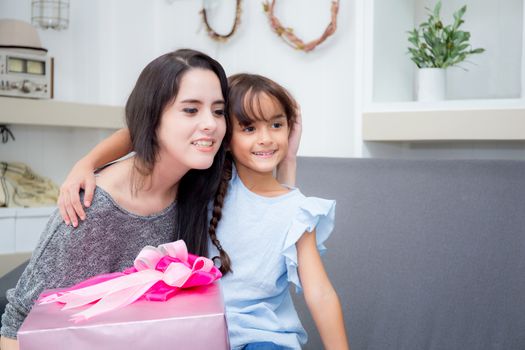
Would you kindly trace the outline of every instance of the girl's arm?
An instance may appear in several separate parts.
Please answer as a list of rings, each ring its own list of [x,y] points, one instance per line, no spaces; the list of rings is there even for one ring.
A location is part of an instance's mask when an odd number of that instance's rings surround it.
[[[3,337],[0,337],[0,349],[3,350],[18,350],[19,348],[19,344],[17,340],[15,339]]]
[[[316,245],[316,236],[315,231],[310,232],[305,232],[296,244],[298,257],[298,268],[300,280],[303,287],[306,303],[315,322],[323,342],[325,349],[348,349],[348,342],[345,329],[342,311],[339,299],[333,287],[325,270]]]
[[[128,129],[124,128],[117,131],[112,135],[98,144],[85,156],[76,163],[60,188],[60,194],[57,203],[61,215],[67,225],[71,223],[74,227],[78,227],[78,220],[77,215],[83,221],[86,216],[83,208],[81,204],[79,195],[80,189],[84,189],[84,206],[89,207],[92,200],[95,187],[95,183],[94,170],[99,167],[123,156],[131,152],[131,141]]]
[[[296,178],[296,158],[300,144],[300,142],[302,131],[302,118],[300,108],[297,111],[297,117],[291,133],[290,132],[288,143],[288,151],[286,157],[278,164],[277,169],[276,177],[279,183],[284,184],[291,186],[295,186]]]

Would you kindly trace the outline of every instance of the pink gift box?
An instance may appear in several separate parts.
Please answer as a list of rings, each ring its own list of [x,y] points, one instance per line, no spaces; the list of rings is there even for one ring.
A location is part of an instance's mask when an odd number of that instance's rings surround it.
[[[173,297],[166,302],[140,300],[122,308],[76,323],[70,321],[71,316],[83,309],[60,310],[63,305],[55,303],[34,306],[17,334],[21,350],[44,349],[72,349],[76,350],[91,349],[103,350],[156,349],[229,349],[228,336],[222,296],[218,282],[204,286],[181,290]]]

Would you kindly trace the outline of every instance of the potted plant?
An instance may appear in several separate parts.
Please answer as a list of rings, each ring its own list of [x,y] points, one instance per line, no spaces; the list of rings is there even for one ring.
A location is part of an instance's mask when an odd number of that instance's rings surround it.
[[[417,73],[417,101],[443,100],[445,97],[445,72],[448,67],[456,66],[465,60],[468,56],[486,51],[482,48],[473,49],[469,43],[470,33],[459,29],[464,22],[463,17],[467,9],[466,4],[453,14],[454,20],[453,24],[445,26],[440,18],[441,4],[441,0],[438,1],[433,10],[426,8],[428,15],[428,19],[412,30],[407,33],[409,34],[408,41],[413,45],[408,48],[411,60],[415,63],[418,68]]]

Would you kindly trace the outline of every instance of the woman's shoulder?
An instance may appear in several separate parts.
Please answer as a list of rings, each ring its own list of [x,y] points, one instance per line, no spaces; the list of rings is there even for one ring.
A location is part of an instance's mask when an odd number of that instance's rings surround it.
[[[116,203],[115,202],[109,193],[99,186],[96,186],[94,191],[93,198],[91,205],[87,208],[85,208],[91,215],[96,214],[102,211],[115,208]],[[80,195],[80,200],[82,204],[85,193],[83,190],[81,190]]]

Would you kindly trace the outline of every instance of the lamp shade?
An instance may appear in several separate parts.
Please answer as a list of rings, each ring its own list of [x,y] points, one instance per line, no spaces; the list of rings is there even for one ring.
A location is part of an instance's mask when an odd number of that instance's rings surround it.
[[[32,24],[37,27],[44,29],[50,29],[60,30],[67,29],[69,22],[69,0],[32,0]]]
[[[42,47],[38,32],[31,24],[24,21],[13,19],[0,19],[0,48],[9,48],[26,50],[47,52],[47,50]]]

